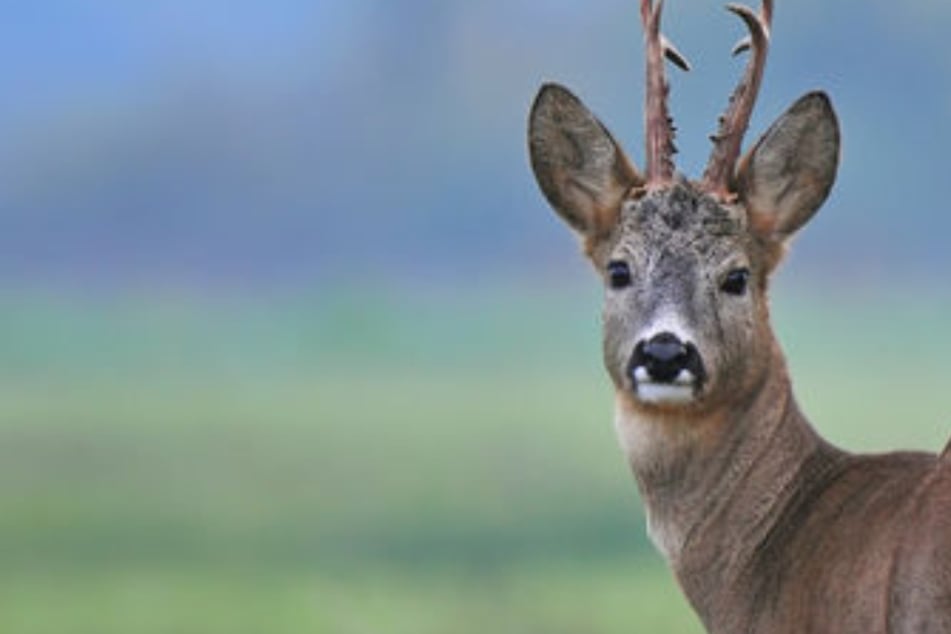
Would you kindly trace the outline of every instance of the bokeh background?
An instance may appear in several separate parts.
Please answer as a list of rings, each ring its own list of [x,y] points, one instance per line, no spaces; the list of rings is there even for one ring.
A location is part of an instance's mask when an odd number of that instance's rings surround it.
[[[698,626],[644,533],[642,510],[611,431],[611,397],[598,357],[599,284],[535,188],[525,152],[526,112],[541,81],[561,80],[584,98],[639,160],[641,155],[642,52],[635,0],[483,0],[170,0],[142,2],[52,0],[6,4],[0,34],[0,631],[13,634],[280,633],[358,634],[699,632]],[[951,141],[951,5],[944,0],[777,0],[774,46],[753,129],[758,134],[799,94],[821,86],[831,94],[843,123],[845,150],[837,190],[798,242],[774,287],[775,317],[805,409],[829,438],[852,449],[940,448],[951,430],[949,310],[951,306],[947,154]],[[680,128],[681,168],[697,176],[707,158],[709,134],[742,65],[727,55],[742,27],[715,2],[669,1],[666,31],[695,64],[693,74],[673,74],[672,108]]]

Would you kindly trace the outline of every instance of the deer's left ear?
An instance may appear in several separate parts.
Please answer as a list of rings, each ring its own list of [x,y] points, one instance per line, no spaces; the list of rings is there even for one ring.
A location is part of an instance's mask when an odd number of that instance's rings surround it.
[[[619,146],[601,122],[568,90],[556,84],[546,84],[539,92],[531,112],[528,136],[531,162],[538,184],[554,209],[567,223],[584,237],[588,246],[599,240],[611,231],[617,222],[621,203],[634,184],[642,182],[640,177]]]
[[[794,233],[810,219],[825,200],[835,179],[839,160],[840,138],[838,122],[828,97],[823,92],[812,92],[802,97],[775,122],[744,158],[737,172],[737,189],[748,210],[754,231],[770,239],[781,241]]]

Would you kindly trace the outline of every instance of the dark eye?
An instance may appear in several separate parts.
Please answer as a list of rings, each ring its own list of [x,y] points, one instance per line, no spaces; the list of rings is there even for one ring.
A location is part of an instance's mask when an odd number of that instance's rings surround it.
[[[621,289],[630,286],[631,282],[631,274],[628,264],[623,261],[615,260],[610,262],[607,267],[607,271],[610,285],[612,289]]]
[[[744,294],[747,289],[750,272],[745,268],[741,268],[730,271],[721,285],[721,290],[726,293],[739,296]]]

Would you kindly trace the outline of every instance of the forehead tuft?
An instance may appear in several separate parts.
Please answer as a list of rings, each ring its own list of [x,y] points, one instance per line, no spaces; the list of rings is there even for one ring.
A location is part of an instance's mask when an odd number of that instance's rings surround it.
[[[646,193],[639,199],[629,202],[622,211],[621,226],[622,235],[637,234],[653,241],[675,238],[692,242],[699,240],[734,237],[739,237],[746,233],[746,215],[741,208],[733,205],[723,205],[705,193],[697,191],[688,183],[678,182],[666,188]]]

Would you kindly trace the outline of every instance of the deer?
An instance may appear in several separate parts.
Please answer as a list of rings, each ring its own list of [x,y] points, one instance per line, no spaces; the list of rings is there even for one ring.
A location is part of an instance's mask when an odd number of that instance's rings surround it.
[[[543,84],[529,113],[529,157],[537,183],[552,209],[581,237],[582,249],[605,285],[602,313],[603,362],[614,388],[614,427],[646,509],[648,533],[705,629],[713,634],[850,633],[951,633],[951,444],[939,454],[909,451],[869,455],[850,453],[821,438],[798,406],[783,353],[770,324],[768,286],[792,236],[812,218],[832,190],[840,159],[840,128],[830,100],[823,91],[809,92],[793,103],[741,157],[742,145],[762,80],[772,30],[773,0],[762,0],[759,10],[735,3],[726,7],[744,21],[748,34],[735,49],[750,55],[715,135],[710,159],[699,181],[689,179],[674,168],[674,129],[667,105],[666,61],[688,70],[687,60],[660,31],[662,0],[640,0],[645,45],[645,167],[639,171],[609,131],[573,93],[556,83]]]

